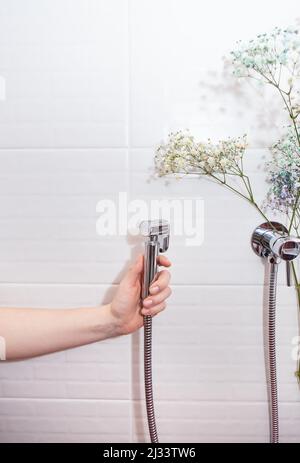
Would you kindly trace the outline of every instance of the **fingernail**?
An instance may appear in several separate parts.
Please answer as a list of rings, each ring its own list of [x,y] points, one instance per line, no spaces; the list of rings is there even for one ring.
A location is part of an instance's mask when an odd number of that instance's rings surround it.
[[[150,306],[152,305],[152,300],[144,300],[143,305]]]
[[[155,287],[151,287],[150,290],[151,293],[155,293],[159,292],[159,286],[153,286]]]

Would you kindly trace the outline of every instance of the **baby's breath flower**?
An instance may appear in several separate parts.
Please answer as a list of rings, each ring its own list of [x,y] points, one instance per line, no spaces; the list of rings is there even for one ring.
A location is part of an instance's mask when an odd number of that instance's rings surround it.
[[[224,140],[214,144],[209,140],[205,143],[196,141],[194,137],[187,132],[180,131],[170,134],[167,143],[161,145],[157,148],[155,159],[156,170],[159,176],[163,176],[176,173],[200,173],[205,175],[209,175],[215,173],[236,173],[239,166],[247,145],[246,136]]]
[[[300,70],[300,36],[298,28],[294,27],[284,29],[276,28],[268,34],[259,34],[255,39],[244,43],[240,41],[236,50],[232,51],[231,54],[235,70],[235,74],[239,77],[254,77],[273,84],[278,80],[282,79],[283,75],[282,69],[284,66],[287,76],[287,80],[298,74]]]
[[[254,39],[244,43],[240,41],[236,50],[231,52],[236,76],[251,77],[263,83],[271,84],[278,92],[290,119],[291,126],[288,132],[271,148],[272,160],[267,164],[268,178],[270,185],[265,206],[273,210],[285,213],[291,221],[290,225],[300,234],[300,221],[300,126],[298,120],[300,112],[300,32],[296,26],[284,29],[276,28],[269,33],[260,34]],[[196,173],[209,176],[246,199],[268,220],[265,214],[258,206],[255,200],[249,177],[244,173],[242,159],[247,146],[246,137],[231,138],[214,143],[209,139],[205,142],[198,141],[186,130],[171,133],[167,141],[157,148],[155,157],[156,171],[159,176],[173,174],[180,176],[191,173]]]
[[[284,136],[276,143],[271,147],[272,156],[272,160],[267,163],[268,178],[267,179],[271,185],[267,196],[266,206],[273,210],[288,214],[294,207],[300,184],[300,149],[296,134],[294,129],[290,128]]]

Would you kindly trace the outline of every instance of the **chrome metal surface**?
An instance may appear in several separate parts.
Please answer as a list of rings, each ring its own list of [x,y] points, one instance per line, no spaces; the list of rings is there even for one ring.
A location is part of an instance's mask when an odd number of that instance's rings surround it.
[[[251,242],[252,248],[256,254],[262,257],[266,257],[273,255],[280,258],[285,261],[290,261],[296,258],[300,252],[300,241],[298,238],[289,236],[288,231],[285,226],[277,222],[266,222],[255,229],[252,235]]]
[[[149,241],[158,241],[159,251],[162,252],[166,252],[169,246],[169,242],[170,226],[168,222],[164,220],[156,220],[150,221],[143,221],[140,225],[140,231],[143,236],[149,238]]]

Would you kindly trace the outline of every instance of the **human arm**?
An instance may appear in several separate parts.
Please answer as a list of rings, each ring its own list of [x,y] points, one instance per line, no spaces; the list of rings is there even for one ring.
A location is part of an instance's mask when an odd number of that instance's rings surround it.
[[[100,306],[74,309],[43,309],[21,308],[0,308],[0,337],[5,347],[5,359],[14,360],[28,358],[100,341],[108,338],[132,333],[143,325],[143,314],[155,315],[163,310],[166,305],[165,300],[172,293],[169,287],[170,275],[166,269],[158,273],[156,281],[151,286],[150,296],[142,303],[140,299],[142,273],[143,269],[143,257],[141,254],[136,261],[129,269],[121,282],[111,303]],[[164,256],[159,256],[158,264],[167,267],[171,265],[168,259]],[[158,286],[158,290],[153,289]]]

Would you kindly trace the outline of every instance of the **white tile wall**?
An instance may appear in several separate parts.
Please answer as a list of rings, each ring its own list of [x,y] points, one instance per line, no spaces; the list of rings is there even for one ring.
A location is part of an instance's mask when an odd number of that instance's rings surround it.
[[[278,135],[285,121],[272,93],[261,93],[233,80],[222,59],[240,38],[247,38],[276,26],[285,26],[294,22],[298,4],[295,0],[286,0],[284,10],[281,4],[267,1],[242,2],[213,0],[204,4],[196,0],[27,0],[1,0],[0,5],[0,73],[6,84],[6,100],[0,100],[0,300],[2,306],[67,307],[89,305],[109,300],[126,265],[136,251],[135,245],[126,237],[99,238],[96,233],[96,203],[103,198],[116,199],[119,191],[127,192],[130,199],[201,197],[205,202],[204,244],[198,248],[187,248],[181,238],[173,237],[169,254],[173,261],[173,295],[167,311],[154,321],[154,372],[158,425],[162,442],[264,442],[268,440],[268,413],[264,366],[262,320],[263,266],[249,248],[250,233],[261,220],[257,213],[227,191],[203,179],[177,181],[151,180],[154,146],[173,129],[188,127],[200,137],[220,138],[248,132],[251,144],[246,161],[259,199],[266,191],[261,161],[268,155],[267,148]],[[0,442],[123,442],[148,440],[144,414],[140,334],[31,360],[0,364]],[[291,360],[292,337],[297,335],[297,311],[293,289],[284,287],[284,272],[281,268],[278,313],[279,390],[282,442],[297,442],[300,434],[299,390],[294,376],[295,362]]]

